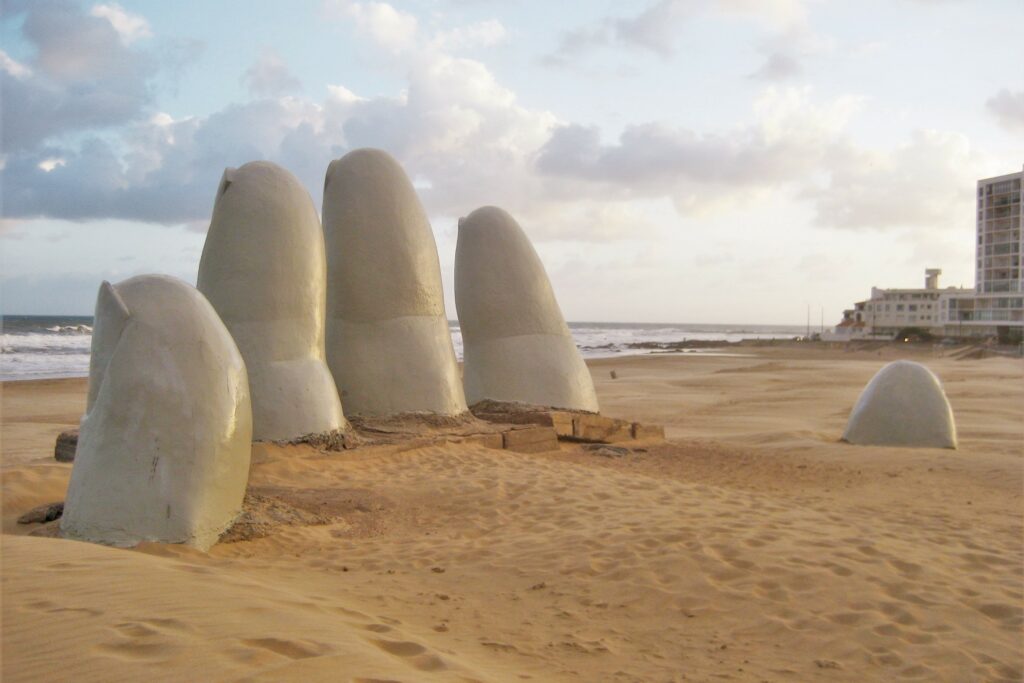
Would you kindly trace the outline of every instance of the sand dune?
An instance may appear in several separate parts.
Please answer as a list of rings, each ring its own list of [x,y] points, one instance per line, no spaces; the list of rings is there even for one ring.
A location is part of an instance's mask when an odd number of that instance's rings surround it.
[[[3,386],[3,680],[474,681],[889,680],[1021,681],[1024,652],[1024,504],[1024,362],[1009,359],[959,360],[918,356],[943,379],[959,423],[960,450],[854,447],[836,441],[863,385],[891,355],[762,349],[747,357],[675,356],[621,358],[590,363],[604,413],[667,425],[670,442],[611,459],[570,445],[555,453],[528,455],[452,444],[407,450],[385,447],[325,454],[308,447],[256,446],[251,490],[317,511],[326,523],[280,527],[266,538],[216,545],[209,554],[153,543],[130,552],[49,538],[28,538],[14,519],[29,507],[61,498],[70,466],[52,463],[53,436],[73,420],[85,386],[80,380]]]

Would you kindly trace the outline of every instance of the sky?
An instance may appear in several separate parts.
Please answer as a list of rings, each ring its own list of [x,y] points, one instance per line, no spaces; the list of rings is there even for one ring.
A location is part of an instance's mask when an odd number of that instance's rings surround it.
[[[449,317],[456,318],[452,288],[457,219],[482,205],[498,205],[512,213],[536,245],[568,321],[802,324],[809,307],[829,325],[873,286],[922,287],[925,267],[942,267],[942,284],[973,287],[973,196],[977,179],[1019,171],[1024,165],[1024,3],[1019,0],[694,0],[586,1],[417,0],[386,2],[343,0],[160,0],[113,3],[66,0],[3,0],[0,22],[0,239],[0,306],[6,314],[90,314],[100,281],[164,272],[193,283],[222,170],[261,158],[294,172],[320,207],[326,165],[353,148],[381,147],[402,162],[428,211],[437,242]]]

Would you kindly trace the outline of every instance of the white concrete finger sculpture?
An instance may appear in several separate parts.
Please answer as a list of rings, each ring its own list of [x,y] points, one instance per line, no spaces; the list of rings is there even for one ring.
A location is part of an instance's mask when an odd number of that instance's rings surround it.
[[[346,427],[337,389],[325,361],[324,330],[326,271],[323,235],[311,196],[291,173],[275,164],[260,161],[225,170],[217,195],[198,273],[198,289],[205,294],[235,339],[248,369],[253,408],[253,436],[255,440],[287,440],[310,434]]]
[[[455,263],[455,296],[464,348],[464,386],[468,403],[473,404],[485,399],[591,412],[599,410],[591,376],[566,325],[543,265],[525,233],[512,216],[500,208],[483,206],[460,220]]]
[[[458,415],[467,410],[445,311],[437,250],[430,225],[413,187],[400,165],[387,152],[362,148],[332,162],[327,171],[324,194],[323,219],[328,269],[327,314],[327,361],[337,383],[348,414],[378,417],[408,413]]]
[[[926,366],[910,361],[902,360],[890,363],[877,372],[864,389],[852,411],[842,440],[861,445],[957,448],[957,436],[953,413],[939,380]]]
[[[196,288],[168,276],[144,275],[113,285],[102,283],[96,305],[87,403],[60,527],[64,537],[121,546],[133,545],[141,541],[186,544],[206,550],[239,515],[248,479],[251,442],[251,408],[245,364],[233,340],[211,305]]]

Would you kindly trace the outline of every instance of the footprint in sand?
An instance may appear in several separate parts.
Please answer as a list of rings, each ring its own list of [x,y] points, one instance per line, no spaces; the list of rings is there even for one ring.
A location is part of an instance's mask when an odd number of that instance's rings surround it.
[[[268,638],[244,639],[240,641],[247,646],[267,650],[271,652],[294,660],[320,656],[332,651],[328,645],[311,641],[288,640],[269,637]]]
[[[417,669],[421,671],[440,671],[448,668],[445,662],[438,656],[430,653],[423,645],[409,641],[372,640],[371,642],[385,652],[394,656],[407,660]]]
[[[118,623],[110,627],[122,639],[112,642],[100,643],[93,648],[100,654],[120,659],[150,661],[158,661],[167,659],[181,652],[184,646],[178,640],[178,636],[193,631],[192,627],[186,623],[175,619],[153,618]],[[79,611],[96,612],[93,610],[75,610]]]

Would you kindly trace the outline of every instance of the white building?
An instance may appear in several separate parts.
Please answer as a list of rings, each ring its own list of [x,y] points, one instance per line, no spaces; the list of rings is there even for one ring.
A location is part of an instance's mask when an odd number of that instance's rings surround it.
[[[1024,282],[1021,258],[1024,253],[1024,235],[1021,212],[1023,171],[977,181],[976,260],[976,285],[974,289],[948,288],[940,290],[938,283],[939,269],[926,269],[925,287],[920,289],[884,289],[873,287],[870,299],[855,303],[854,308],[844,311],[843,319],[826,339],[836,340],[890,338],[909,328],[917,328],[938,336],[954,337],[973,336],[994,336],[1007,340],[1019,340],[1024,330]]]
[[[870,299],[855,303],[853,308],[844,311],[842,321],[837,325],[833,334],[824,335],[827,340],[842,340],[879,338],[890,339],[902,331],[914,328],[938,336],[959,336],[963,333],[958,319],[950,318],[950,311],[957,313],[965,308],[961,302],[973,300],[975,290],[952,287],[939,289],[940,269],[930,268],[925,271],[925,286],[921,288],[899,288],[887,289],[872,287]]]
[[[1024,250],[1024,236],[1021,213],[1022,171],[977,181],[976,261],[976,294],[972,310],[958,311],[959,318],[966,326],[983,334],[1006,336],[1013,327],[1019,332],[1024,328],[1024,280],[1022,276],[1021,257]]]

